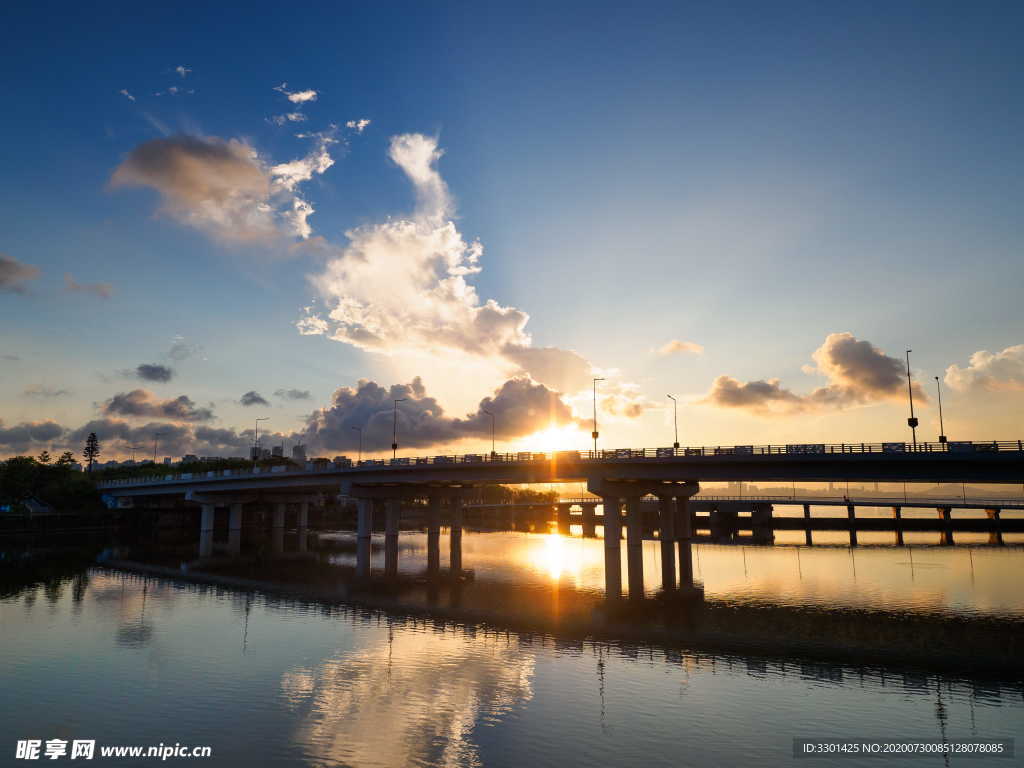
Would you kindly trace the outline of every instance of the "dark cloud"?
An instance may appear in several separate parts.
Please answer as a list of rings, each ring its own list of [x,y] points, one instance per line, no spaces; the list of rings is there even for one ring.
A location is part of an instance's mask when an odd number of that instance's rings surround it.
[[[0,446],[7,450],[14,451],[25,450],[35,444],[47,444],[57,440],[64,435],[65,429],[55,422],[48,420],[37,422],[25,422],[6,428],[0,421]]]
[[[398,409],[399,444],[409,447],[424,447],[444,444],[468,437],[489,437],[491,433],[491,418],[484,410],[494,412],[496,434],[504,439],[529,434],[552,425],[561,425],[573,422],[570,408],[555,392],[526,378],[508,380],[491,397],[483,398],[475,412],[460,418],[447,417],[438,402],[427,394],[418,376],[411,383],[385,388],[371,381],[361,380],[356,387],[341,387],[334,393],[331,406],[316,411],[310,417],[305,432],[309,445],[321,450],[353,450],[359,447],[359,437],[352,427],[362,428],[364,450],[381,450],[391,446],[394,400],[404,398]]]
[[[242,395],[239,401],[240,404],[247,407],[256,405],[269,406],[269,402],[257,392],[250,390]]]
[[[64,274],[65,287],[68,292],[84,293],[93,295],[103,299],[107,299],[111,297],[113,293],[113,288],[111,284],[107,283],[77,283],[69,272]]]
[[[25,293],[27,289],[27,283],[39,276],[40,271],[37,267],[23,263],[0,252],[0,292]]]
[[[307,400],[311,399],[311,392],[307,390],[291,389],[279,389],[274,392],[274,396],[284,399],[291,400]]]
[[[53,399],[71,395],[70,391],[66,389],[55,389],[38,385],[24,390],[23,396],[41,399]]]
[[[801,397],[780,386],[778,379],[742,382],[730,376],[722,375],[715,379],[709,392],[702,402],[720,407],[743,408],[754,410],[766,409],[772,406],[781,406],[798,411],[804,404]]]
[[[134,373],[137,378],[145,381],[165,383],[171,380],[174,374],[173,369],[160,364],[141,364],[136,368]]]
[[[134,148],[112,175],[112,186],[144,186],[157,190],[163,198],[164,211],[183,223],[231,240],[251,240],[264,238],[275,233],[272,215],[267,205],[271,192],[271,178],[257,158],[255,151],[243,141],[181,135],[148,141]]]
[[[807,366],[804,371],[825,376],[829,383],[805,395],[800,395],[780,386],[778,379],[743,382],[728,376],[719,376],[714,382],[710,391],[701,402],[722,407],[747,409],[755,411],[793,412],[812,408],[837,407],[901,399],[906,396],[907,388],[905,362],[886,354],[866,340],[858,340],[849,332],[830,334],[812,356],[816,366]],[[914,383],[914,395],[923,403],[929,399],[919,384]]]
[[[107,415],[160,418],[172,420],[193,421],[207,421],[213,418],[212,410],[208,408],[198,408],[192,400],[184,395],[171,399],[159,400],[149,390],[137,389],[130,392],[117,394],[103,404],[103,413]]]
[[[20,356],[13,354],[4,354],[0,355],[0,359],[1,358],[8,361],[19,361],[21,360]]]

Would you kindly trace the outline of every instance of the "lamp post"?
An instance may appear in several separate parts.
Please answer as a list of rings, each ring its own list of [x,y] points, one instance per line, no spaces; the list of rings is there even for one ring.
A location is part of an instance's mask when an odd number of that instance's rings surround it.
[[[599,434],[597,424],[596,397],[596,388],[597,382],[605,380],[604,378],[596,377],[593,380],[593,427],[592,436],[594,443],[594,453],[596,459],[597,449],[597,441]]]
[[[495,444],[495,414],[487,409],[482,409],[484,413],[491,417],[492,425],[492,447],[491,456],[492,460],[496,455]]]
[[[258,417],[255,421],[255,430],[253,454],[253,463],[254,468],[259,458],[259,445],[258,441],[259,437],[259,421],[269,420],[269,417]]]
[[[668,393],[667,397],[672,400],[673,404],[674,424],[674,435],[675,437],[673,446],[674,450],[679,448],[678,433],[677,406],[677,399],[672,395]]]
[[[393,441],[392,445],[393,453],[393,458],[397,458],[397,450],[398,446],[397,439],[397,404],[408,399],[406,397],[401,399],[395,399],[394,402],[393,436]]]
[[[154,457],[153,459],[154,465],[156,464],[157,450],[159,437],[166,433],[163,431],[157,431],[154,435],[154,454],[153,452]]]
[[[940,424],[940,434],[938,440],[940,444],[945,444],[947,440],[944,429],[943,415],[941,393],[941,386],[939,377],[935,376],[937,390]]]
[[[357,432],[359,436],[358,463],[361,463],[362,459],[363,443],[363,429],[360,427],[352,426],[351,429]]]
[[[917,446],[916,437],[916,428],[918,425],[918,420],[914,415],[912,387],[912,377],[910,365],[910,354],[912,350],[908,349],[906,352],[906,356],[908,383],[908,393],[910,409],[910,416],[907,421],[908,425],[912,430],[912,441],[915,451]]]

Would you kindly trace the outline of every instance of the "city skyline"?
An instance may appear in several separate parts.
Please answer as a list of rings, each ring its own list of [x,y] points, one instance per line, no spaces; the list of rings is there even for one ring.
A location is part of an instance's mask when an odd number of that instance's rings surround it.
[[[682,445],[909,440],[905,349],[911,353],[919,441],[938,438],[937,377],[943,384],[944,431],[953,439],[1009,439],[1021,434],[1024,354],[1017,304],[1024,279],[1018,206],[1021,182],[1019,62],[1013,54],[1021,16],[960,9],[954,15],[811,10],[792,4],[752,29],[757,10],[684,12],[668,4],[646,6],[644,24],[631,26],[626,10],[606,8],[584,24],[573,6],[531,11],[530,25],[518,26],[500,12],[446,8],[434,19],[410,5],[391,24],[362,9],[347,9],[322,29],[291,19],[211,19],[198,39],[182,45],[180,23],[158,8],[114,26],[103,12],[61,30],[44,29],[39,11],[7,12],[21,36],[8,53],[37,63],[7,88],[21,106],[3,151],[9,184],[0,215],[0,456],[80,445],[95,430],[109,459],[160,432],[166,455],[244,455],[258,416],[270,442],[303,440],[312,455],[355,454],[358,433],[369,455],[390,454],[394,418],[401,450],[412,454],[489,449],[493,427],[500,450],[588,449],[596,378],[600,447],[672,445],[674,394]],[[147,47],[111,46],[109,57],[89,57],[90,47],[146,30]],[[306,42],[302,54],[272,42],[287,31]],[[45,40],[62,52],[45,63],[33,45]],[[265,46],[266,56],[244,58],[253,45]]]

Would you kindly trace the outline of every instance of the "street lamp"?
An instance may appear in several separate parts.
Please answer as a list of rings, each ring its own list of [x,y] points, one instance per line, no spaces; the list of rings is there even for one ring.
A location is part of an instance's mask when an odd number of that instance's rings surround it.
[[[906,356],[908,383],[908,393],[910,409],[910,416],[907,421],[908,425],[912,430],[912,440],[915,451],[917,446],[916,437],[916,428],[918,425],[918,420],[914,415],[912,387],[912,377],[910,365],[910,354],[912,350],[908,349],[906,352]]]
[[[593,427],[592,436],[594,443],[594,453],[596,459],[597,447],[597,440],[599,436],[597,425],[596,396],[596,382],[606,380],[603,378],[597,377],[593,379]]]
[[[397,450],[398,446],[397,439],[397,404],[406,400],[408,398],[394,399],[394,409],[393,432],[393,441],[392,445],[393,453],[393,458],[397,458]]]
[[[360,427],[352,426],[351,429],[358,432],[359,438],[358,461],[360,464],[362,460],[363,440],[363,429]]]
[[[269,420],[269,417],[258,417],[255,421],[255,430],[253,454],[253,463],[255,467],[259,457],[259,445],[258,441],[259,437],[259,421]]]
[[[157,431],[154,435],[154,456],[153,460],[155,466],[156,463],[157,449],[159,437],[166,433],[163,431]]]
[[[491,455],[492,459],[496,456],[495,443],[495,414],[487,409],[482,409],[483,412],[491,417],[492,425],[492,448]]]
[[[673,449],[679,449],[678,432],[677,409],[677,400],[673,395],[669,394],[666,396],[673,401],[674,425],[674,430],[675,440],[673,444]]]
[[[940,444],[945,444],[947,440],[944,429],[942,404],[941,393],[941,386],[939,377],[935,376],[938,398],[938,402],[940,422],[940,434],[938,440]]]

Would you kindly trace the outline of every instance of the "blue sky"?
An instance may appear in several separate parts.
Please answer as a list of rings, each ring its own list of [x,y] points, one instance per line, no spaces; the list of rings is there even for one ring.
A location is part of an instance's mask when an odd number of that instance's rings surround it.
[[[52,419],[69,435],[89,420],[119,421],[122,435],[167,420],[191,440],[198,422],[110,409],[114,395],[144,388],[150,404],[184,396],[214,412],[206,427],[244,431],[261,408],[238,404],[242,393],[256,390],[267,400],[272,429],[287,435],[311,429],[324,452],[343,452],[353,418],[378,420],[386,398],[355,389],[347,407],[332,403],[332,393],[366,378],[385,388],[423,378],[407,428],[423,449],[481,442],[478,402],[510,379],[534,383],[507,402],[506,445],[524,446],[538,429],[534,407],[545,398],[557,400],[559,431],[543,440],[586,447],[587,392],[509,362],[509,354],[433,345],[430,335],[384,339],[373,348],[298,332],[295,325],[310,304],[325,317],[351,286],[324,291],[325,266],[346,261],[347,231],[426,217],[408,168],[391,155],[395,136],[423,135],[444,153],[429,165],[448,188],[444,211],[466,243],[482,243],[481,270],[465,277],[480,299],[530,314],[524,346],[573,351],[608,379],[604,435],[612,444],[665,444],[667,391],[680,396],[683,443],[902,439],[906,413],[890,362],[912,346],[915,374],[932,393],[936,375],[949,385],[947,432],[954,436],[1011,438],[1020,432],[1024,361],[1020,299],[1022,267],[1021,10],[1013,4],[608,4],[418,4],[185,7],[34,5],[0,11],[6,34],[0,225],[0,255],[39,271],[0,292],[1,431]],[[219,148],[232,140],[258,154],[262,169],[308,156],[316,141],[294,134],[331,131],[331,167],[300,182],[300,197],[316,209],[308,219],[317,248],[292,246],[302,238],[236,242],[168,213],[159,183],[112,186],[113,173],[146,143],[190,135]],[[168,382],[141,381],[127,373],[144,363],[163,363],[175,371]],[[67,290],[65,272],[80,284],[109,284],[111,295]],[[693,342],[704,352],[654,353],[671,340]],[[28,449],[23,432],[8,432],[0,453]],[[314,89],[316,100],[293,102],[275,85],[293,93]],[[192,353],[178,361],[168,356],[176,336]],[[300,401],[271,396],[288,387],[311,393]],[[276,126],[269,118],[297,111],[307,119]],[[933,431],[934,405],[921,402],[924,430]],[[387,296],[359,296],[385,313]],[[345,123],[369,119],[361,133]],[[404,267],[387,262],[400,283]]]

